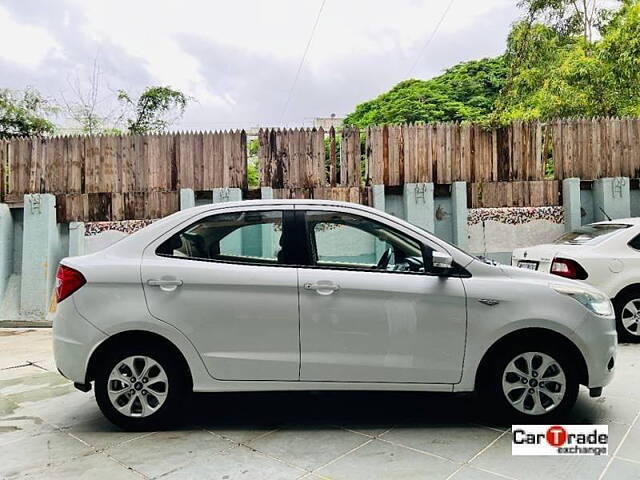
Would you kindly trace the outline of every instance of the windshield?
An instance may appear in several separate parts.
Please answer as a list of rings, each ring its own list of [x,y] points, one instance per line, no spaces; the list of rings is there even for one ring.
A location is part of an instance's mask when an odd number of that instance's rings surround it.
[[[628,224],[588,224],[590,225],[585,225],[571,232],[566,233],[554,241],[553,244],[578,245],[586,245],[584,244],[594,245],[605,240],[617,232],[630,227]]]

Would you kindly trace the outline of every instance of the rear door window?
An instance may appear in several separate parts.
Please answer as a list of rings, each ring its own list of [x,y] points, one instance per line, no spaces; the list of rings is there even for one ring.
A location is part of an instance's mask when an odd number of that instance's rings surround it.
[[[184,258],[189,259],[244,263],[273,264],[285,264],[284,237],[286,233],[282,211],[249,211],[217,214],[199,220],[161,244],[156,251],[158,255]]]

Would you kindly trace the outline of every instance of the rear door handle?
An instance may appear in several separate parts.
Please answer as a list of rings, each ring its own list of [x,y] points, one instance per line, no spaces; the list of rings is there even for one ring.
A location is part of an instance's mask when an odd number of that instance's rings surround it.
[[[307,290],[313,290],[322,295],[329,295],[339,290],[341,288],[337,284],[330,282],[322,282],[314,283],[309,282],[304,284],[304,288]]]
[[[161,290],[166,291],[172,291],[183,284],[183,281],[178,279],[151,279],[146,282],[150,286],[158,286]]]

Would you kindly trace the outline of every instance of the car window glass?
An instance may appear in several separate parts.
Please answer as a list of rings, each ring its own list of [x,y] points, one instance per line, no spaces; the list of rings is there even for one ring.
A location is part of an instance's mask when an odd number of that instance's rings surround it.
[[[571,232],[565,233],[552,243],[559,244],[583,245],[585,244],[594,245],[601,242],[618,232],[631,226],[627,224],[589,224],[578,228]]]
[[[157,249],[157,254],[167,256],[207,260],[232,261],[246,263],[265,263],[280,264],[284,263],[283,240],[283,211],[246,211],[213,215],[200,220],[174,235]]]
[[[630,241],[629,241],[628,245],[634,249],[640,251],[640,234],[638,235],[637,235]]]
[[[359,216],[345,213],[321,211],[310,211],[305,214],[311,238],[313,258],[315,265],[333,268],[354,268],[375,269],[387,271],[420,271],[423,267],[421,248],[419,242],[381,223]]]

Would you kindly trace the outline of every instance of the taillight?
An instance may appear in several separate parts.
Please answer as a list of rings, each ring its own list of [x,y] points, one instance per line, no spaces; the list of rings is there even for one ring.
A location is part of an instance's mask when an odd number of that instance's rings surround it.
[[[550,273],[567,278],[573,279],[584,280],[589,276],[580,264],[573,260],[561,258],[554,258],[551,265]]]
[[[56,298],[58,303],[74,293],[86,283],[85,277],[78,271],[63,265],[59,265],[56,275]]]

